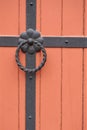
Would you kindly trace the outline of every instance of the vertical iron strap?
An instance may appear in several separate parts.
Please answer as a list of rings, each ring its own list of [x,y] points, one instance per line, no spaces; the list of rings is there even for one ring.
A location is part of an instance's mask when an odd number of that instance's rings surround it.
[[[36,80],[36,76],[35,72],[33,75],[31,75],[28,73],[26,73],[26,130],[35,130],[35,109],[36,111],[35,103],[36,105],[35,98],[35,90]],[[35,30],[36,28],[36,0],[26,0],[26,30],[29,28],[31,28]],[[35,54],[31,55],[27,53],[26,56],[26,67],[31,68],[35,68],[36,64],[36,58]]]

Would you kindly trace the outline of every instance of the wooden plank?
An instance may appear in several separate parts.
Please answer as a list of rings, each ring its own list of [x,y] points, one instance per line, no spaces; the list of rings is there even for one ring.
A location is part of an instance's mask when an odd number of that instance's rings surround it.
[[[36,74],[36,130],[40,130],[41,128],[41,71],[38,71]],[[36,65],[37,67],[40,63],[41,61],[41,54],[38,53],[36,56]]]
[[[37,72],[36,75],[36,130],[41,130],[41,72]],[[41,32],[41,0],[37,0],[36,5],[37,6],[36,13],[36,29]],[[41,54],[37,54],[36,57],[36,65],[37,67],[40,63],[41,59]]]
[[[14,55],[15,53],[15,48],[0,48],[0,129],[3,130],[18,130],[18,69],[16,64]]]
[[[60,130],[61,126],[61,49],[46,49],[47,51],[47,62],[46,64],[41,71],[37,73],[36,88],[36,130],[46,130],[50,129],[51,130],[56,129]],[[37,0],[37,30],[41,31],[41,34],[44,35],[52,35],[56,36],[61,35],[61,0],[41,0]],[[41,58],[41,54],[38,54],[37,57],[37,66],[40,62],[42,57]],[[54,69],[55,67],[56,71],[54,71]],[[56,74],[56,78],[55,76]],[[54,58],[55,57],[57,58]]]
[[[83,118],[84,120],[83,121],[84,125],[83,123],[84,130],[87,130],[87,49],[84,49],[84,87],[83,100],[84,98],[83,102],[84,100],[83,105],[84,105],[83,108]],[[87,0],[85,0],[84,3],[83,9],[84,13],[83,11],[84,17],[84,24],[83,22],[84,26],[84,35],[87,36]]]
[[[41,5],[40,14],[41,14],[40,17],[40,23],[41,25],[40,24],[41,31],[43,35],[56,35],[54,36],[59,35],[60,35],[61,29],[61,0],[41,0],[41,2],[40,7]]]
[[[83,72],[82,73],[83,65],[82,67],[83,57],[83,50],[81,49],[63,49],[62,52],[62,130],[78,130],[76,129],[82,130],[82,84],[83,84],[82,80],[82,76]],[[82,35],[83,33],[83,0],[64,0],[63,3],[63,21],[62,25],[63,25],[62,35],[73,35],[71,36]]]
[[[25,81],[26,77],[25,72],[24,72],[19,69],[18,71],[19,75],[18,74],[19,78],[19,130],[25,130],[25,102],[26,104],[25,97],[25,93],[26,85]],[[19,26],[18,33],[20,36],[20,33],[24,32],[26,29],[26,0],[20,0],[19,3],[19,17],[20,15],[19,20]],[[25,59],[26,59],[24,54],[21,52],[20,55],[20,59],[23,65],[25,66],[26,62],[25,64]]]
[[[26,104],[25,99],[25,91],[26,87],[25,78],[26,80],[25,72],[21,71],[23,70],[18,69],[18,76],[19,82],[18,86],[19,84],[18,88],[19,92],[18,90],[19,94],[18,97],[19,95],[18,100],[18,111],[19,119],[18,124],[19,130],[24,130],[25,128],[25,102]],[[21,51],[20,55],[20,59],[21,63],[25,66],[25,56]]]
[[[61,49],[46,49],[47,51],[48,57],[48,61],[44,67],[41,71],[37,73],[37,79],[36,84],[37,82],[36,93],[36,124],[36,129],[43,129],[47,130],[48,129],[52,129],[52,130],[57,128],[59,130],[61,128]],[[37,66],[40,62],[42,57],[39,53],[37,56]],[[59,58],[55,59],[51,57],[56,57],[56,54]],[[56,64],[56,60],[57,62],[60,64]],[[55,74],[54,68],[56,71],[56,73]],[[55,76],[56,75],[56,78]]]
[[[3,130],[19,130],[19,96],[19,89],[18,84],[19,86],[18,75],[18,68],[15,61],[15,49],[17,48],[5,48],[1,47],[0,50],[0,61],[1,59],[0,66],[0,100],[0,129]],[[4,1],[0,1],[0,35],[18,35],[19,21],[19,1],[17,0],[13,1],[9,0],[8,1],[2,0]]]
[[[83,121],[84,125],[83,123],[84,127],[84,130],[87,130],[87,49],[85,49],[84,52],[84,96],[83,94],[84,102],[83,106],[84,104],[83,108],[84,116],[83,114],[84,121],[83,119],[84,123]]]
[[[19,9],[18,0],[13,1],[11,0],[6,0],[8,1],[4,0],[2,1],[0,1],[0,35],[17,35],[18,33],[18,22],[19,18],[18,9]]]
[[[47,49],[47,54],[48,56],[46,65],[44,67],[41,72],[41,103],[40,101],[41,117],[40,126],[41,130],[43,129],[46,130],[50,129],[51,130],[56,129],[60,130],[61,126],[61,49]]]
[[[62,22],[63,28],[62,26],[63,31],[62,34],[66,36],[66,35],[73,36],[77,36],[81,35],[79,36],[83,35],[83,31],[82,28],[83,30],[82,24],[83,26],[83,0],[63,0],[63,15],[62,13],[63,17],[62,15],[63,19],[62,17],[63,21],[63,24]]]
[[[41,31],[41,0],[37,0],[36,5],[37,6],[36,11],[36,29],[39,31]]]
[[[82,130],[82,49],[63,49],[63,55],[62,70],[62,74],[63,72],[62,77],[62,129],[65,130],[65,129],[78,130],[76,129]]]
[[[26,0],[20,0],[19,3],[20,7],[19,5],[19,17],[20,15],[19,24],[19,34],[26,30]]]
[[[0,24],[0,35],[16,35],[21,33],[21,32],[25,30],[25,24],[26,26],[25,21],[26,23],[25,17],[26,13],[25,15],[25,0],[22,0],[18,1],[19,0],[14,1],[9,0],[6,4],[5,2],[7,1],[4,1],[0,2],[0,7],[1,5],[0,12],[0,19],[1,17]],[[14,81],[15,85],[15,89],[18,91],[15,93],[15,99],[13,102],[14,104],[13,105],[9,100],[9,103],[14,106],[14,105],[15,104],[16,108],[14,112],[14,108],[11,113],[10,112],[9,110],[9,114],[7,109],[7,113],[10,115],[14,114],[12,115],[15,115],[14,118],[13,122],[11,119],[12,118],[13,120],[12,116],[11,116],[7,116],[6,120],[4,120],[6,118],[3,118],[2,122],[0,123],[5,124],[6,124],[6,125],[7,126],[3,126],[3,129],[4,130],[4,128],[6,129],[11,129],[20,130],[18,129],[24,130],[25,128],[25,74],[19,70],[17,70],[17,75],[15,79],[16,80],[18,80],[15,82],[18,82],[16,86],[16,84]],[[25,56],[21,54],[20,57],[21,57],[21,61],[25,64]],[[8,92],[10,91],[13,94],[14,91],[10,90],[10,86],[8,89]],[[11,126],[9,122],[12,122]],[[6,104],[7,103],[4,103],[4,107]],[[7,121],[7,119],[9,117],[9,120]],[[18,69],[17,65],[16,68]],[[8,103],[8,106],[7,107],[10,105]],[[1,126],[0,128],[2,128],[2,125]],[[6,94],[10,95],[9,94],[9,93]],[[14,102],[17,102],[17,105],[16,103]],[[14,53],[15,55],[15,50]],[[10,78],[13,76],[9,77]],[[8,98],[7,101],[8,102]],[[17,114],[16,112],[17,110]],[[8,122],[7,123],[6,122],[6,121]],[[8,127],[7,124],[8,123]],[[14,60],[15,62],[15,59]],[[16,100],[18,101],[16,101],[15,101]],[[3,109],[3,106],[2,107]],[[2,113],[3,115],[3,112]],[[5,113],[6,115],[6,112]]]

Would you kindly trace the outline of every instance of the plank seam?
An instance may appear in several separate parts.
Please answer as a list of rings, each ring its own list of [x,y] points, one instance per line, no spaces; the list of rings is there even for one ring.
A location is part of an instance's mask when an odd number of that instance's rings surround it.
[[[18,0],[18,34],[20,34],[20,0]]]
[[[20,86],[19,73],[19,67],[18,69],[18,130],[20,130]]]
[[[84,130],[84,50],[83,48],[82,53],[83,53],[82,58],[82,130]]]
[[[60,130],[62,130],[62,114],[63,116],[62,111],[62,105],[63,101],[62,97],[62,93],[63,81],[63,49],[61,49],[61,117],[60,122],[61,120],[60,124],[61,122],[60,126]]]
[[[61,0],[61,37],[63,34],[63,0]]]
[[[83,0],[83,34],[85,37],[85,6],[86,2],[87,1]]]
[[[18,130],[20,130],[20,86],[19,73],[19,67],[18,69]],[[18,34],[20,34],[20,0],[18,0]]]

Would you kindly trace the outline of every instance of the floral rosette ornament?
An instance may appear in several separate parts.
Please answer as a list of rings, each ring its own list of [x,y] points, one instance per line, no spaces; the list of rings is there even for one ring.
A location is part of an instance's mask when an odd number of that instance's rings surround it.
[[[39,32],[32,29],[28,29],[25,33],[24,31],[20,36],[18,44],[19,42],[19,44],[24,42],[27,43],[21,46],[21,50],[25,53],[28,52],[30,54],[34,54],[35,52],[39,52],[41,49],[41,47],[36,44],[38,43],[43,44],[44,42],[44,41]]]
[[[25,72],[32,73],[34,73],[41,69],[45,64],[47,59],[47,56],[46,51],[43,45],[44,41],[39,32],[32,29],[28,29],[27,31],[22,33],[19,38],[18,45],[17,50],[16,48],[15,56],[16,62],[19,68]],[[42,52],[42,55],[43,57],[40,64],[34,68],[31,68],[23,66],[20,60],[20,56],[19,55],[21,49],[22,51],[22,52],[26,53],[33,54],[40,51]]]

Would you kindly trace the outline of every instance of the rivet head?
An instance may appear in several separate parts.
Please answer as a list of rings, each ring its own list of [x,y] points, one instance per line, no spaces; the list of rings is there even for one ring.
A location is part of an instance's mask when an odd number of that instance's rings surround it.
[[[33,45],[33,40],[34,39],[30,38],[28,40],[29,45]]]
[[[29,76],[30,81],[32,78],[32,76]]]
[[[30,6],[33,6],[33,2],[30,2]]]
[[[34,54],[36,50],[35,50],[34,46],[30,46],[28,49],[28,53],[32,55],[33,54]]]
[[[29,114],[28,119],[32,119],[32,116],[30,115]]]
[[[65,43],[68,44],[70,42],[67,40],[65,40]]]

